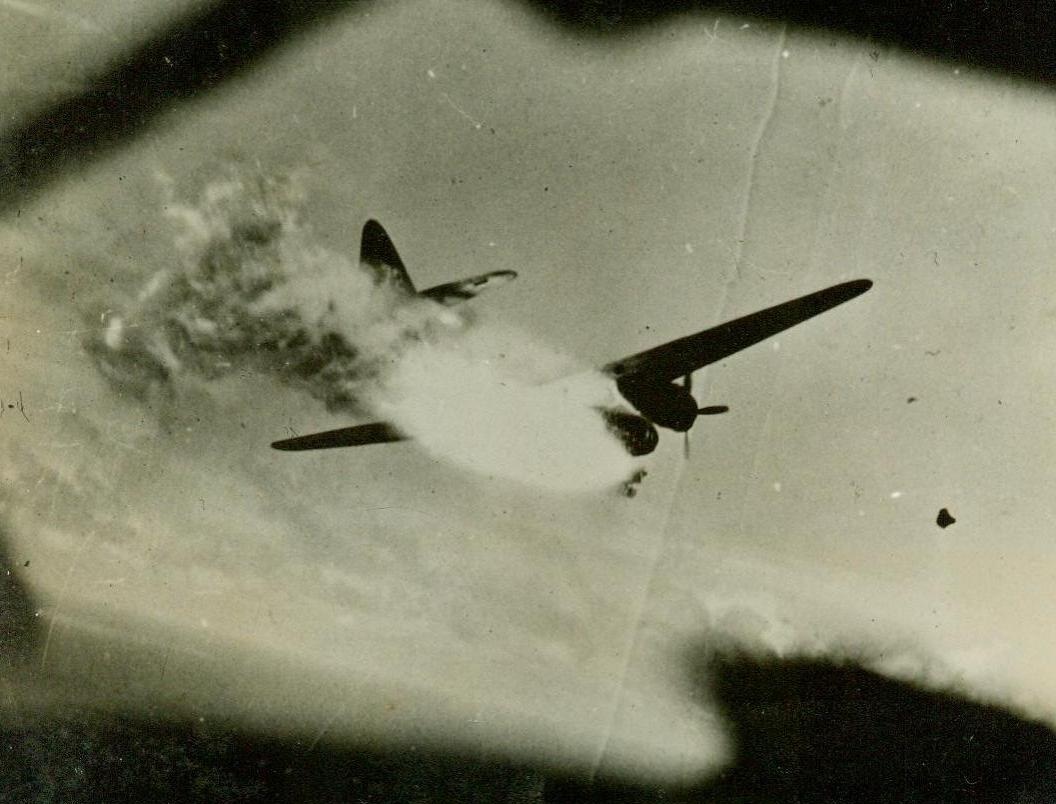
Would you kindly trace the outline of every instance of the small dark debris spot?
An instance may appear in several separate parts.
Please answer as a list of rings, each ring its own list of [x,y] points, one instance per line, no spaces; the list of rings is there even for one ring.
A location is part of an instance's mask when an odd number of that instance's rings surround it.
[[[949,512],[946,508],[942,508],[937,516],[936,523],[939,527],[944,529],[956,522],[956,520]]]
[[[27,568],[30,566],[30,560],[26,560],[23,565],[26,569]]]
[[[914,396],[911,396],[907,398],[907,404],[910,404],[918,400],[918,398]]]
[[[941,350],[925,350],[925,354],[929,356],[936,356],[941,353]]]

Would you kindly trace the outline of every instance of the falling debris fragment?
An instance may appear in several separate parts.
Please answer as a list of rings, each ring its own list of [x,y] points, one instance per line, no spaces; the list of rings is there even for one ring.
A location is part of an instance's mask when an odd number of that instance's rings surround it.
[[[949,512],[946,508],[942,508],[937,517],[936,523],[939,527],[944,529],[953,524],[957,521]]]

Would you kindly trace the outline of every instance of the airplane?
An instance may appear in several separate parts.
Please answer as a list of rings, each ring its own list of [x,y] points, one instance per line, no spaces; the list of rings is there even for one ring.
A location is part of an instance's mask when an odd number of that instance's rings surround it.
[[[855,298],[872,288],[871,280],[861,279],[838,284],[721,324],[606,364],[599,370],[613,381],[626,406],[597,408],[610,431],[617,436],[629,454],[636,457],[652,453],[660,443],[658,427],[684,433],[684,450],[688,458],[689,434],[698,417],[728,412],[727,405],[699,406],[692,392],[692,375],[696,371]],[[301,451],[397,442],[409,439],[393,423],[375,422],[273,441],[272,448],[285,451]],[[389,274],[402,287],[414,292],[398,254],[380,225],[370,221],[364,229],[364,261],[382,275]],[[513,272],[500,271],[433,288],[420,294],[448,303],[461,301],[496,279],[507,282]]]
[[[373,271],[376,281],[388,284],[404,296],[429,299],[445,306],[453,306],[473,298],[484,290],[504,284],[517,277],[517,272],[510,270],[499,270],[439,285],[420,291],[416,289],[392,241],[383,226],[372,218],[365,223],[361,237],[360,262]]]

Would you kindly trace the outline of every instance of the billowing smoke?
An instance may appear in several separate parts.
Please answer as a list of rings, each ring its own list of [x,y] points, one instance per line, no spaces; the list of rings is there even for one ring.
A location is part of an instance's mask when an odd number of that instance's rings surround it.
[[[604,377],[587,372],[524,333],[421,298],[408,298],[353,260],[319,245],[299,216],[305,195],[295,179],[233,174],[208,186],[196,203],[181,203],[171,192],[164,211],[174,225],[175,264],[152,275],[139,295],[108,316],[103,334],[88,344],[100,367],[116,385],[141,397],[177,392],[184,379],[211,380],[242,371],[266,372],[320,400],[331,412],[349,413],[349,425],[370,418],[388,419],[432,454],[476,471],[561,491],[582,491],[618,484],[634,473],[635,464],[594,408],[613,401]],[[560,376],[579,373],[572,381],[546,382]]]
[[[567,380],[540,385],[535,382],[550,373],[544,369],[560,359],[531,342],[526,334],[480,323],[461,334],[457,340],[424,341],[405,351],[373,396],[373,406],[432,453],[484,473],[532,483],[555,490],[585,490],[626,480],[636,467],[622,445],[610,435],[595,407],[612,402],[605,378],[589,372]]]

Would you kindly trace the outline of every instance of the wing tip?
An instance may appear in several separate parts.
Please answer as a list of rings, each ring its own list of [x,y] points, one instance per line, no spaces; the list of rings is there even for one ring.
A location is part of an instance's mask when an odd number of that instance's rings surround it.
[[[856,296],[866,292],[873,287],[873,280],[866,278],[862,278],[845,283],[845,286],[849,292]]]

